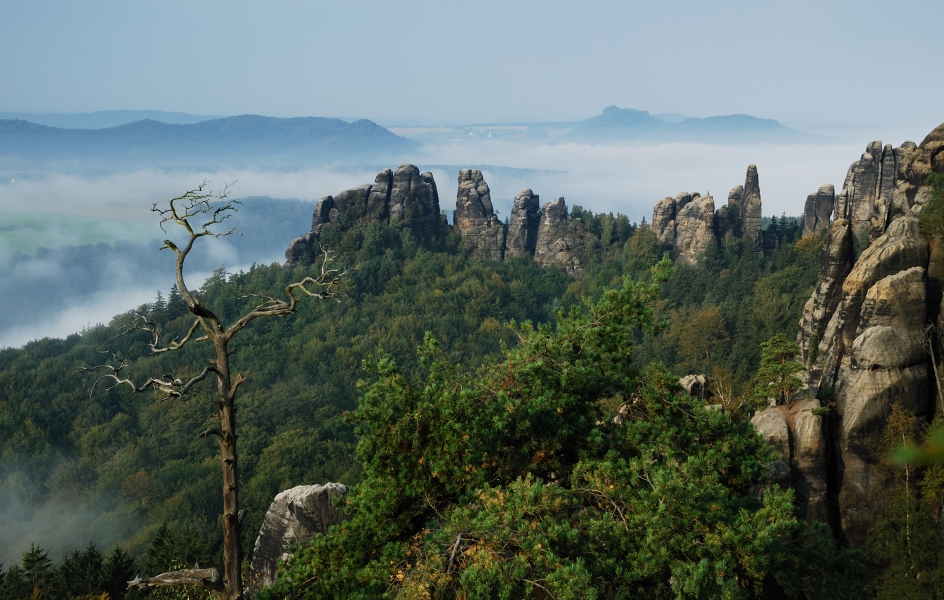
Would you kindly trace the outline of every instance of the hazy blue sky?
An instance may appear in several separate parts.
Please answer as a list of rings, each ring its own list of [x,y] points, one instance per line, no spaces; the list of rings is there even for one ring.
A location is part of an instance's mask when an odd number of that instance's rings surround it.
[[[607,104],[697,116],[742,113],[793,121],[932,126],[944,119],[944,48],[940,36],[944,5],[940,0],[884,2],[659,1],[629,2],[448,1],[220,2],[119,0],[94,2],[6,1],[0,13],[0,110],[38,112],[155,109],[205,114],[323,115],[442,122],[463,122],[521,118],[565,120],[593,116]]]

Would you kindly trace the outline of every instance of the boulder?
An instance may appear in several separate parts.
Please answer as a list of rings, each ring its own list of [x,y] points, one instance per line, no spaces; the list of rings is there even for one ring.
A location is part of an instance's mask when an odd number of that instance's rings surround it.
[[[808,237],[815,234],[825,232],[829,226],[835,202],[835,190],[832,184],[822,186],[815,194],[812,194],[807,197],[804,209],[804,225],[802,233],[802,237]]]
[[[287,559],[290,546],[307,544],[318,534],[326,532],[330,526],[341,523],[345,519],[344,512],[334,506],[334,498],[347,494],[347,487],[338,483],[329,483],[322,485],[299,486],[282,492],[277,495],[267,511],[254,547],[249,573],[250,596],[264,587],[275,582],[278,561]]]
[[[697,374],[699,375],[691,374],[681,378],[679,383],[684,390],[690,395],[706,401],[711,395],[708,380],[705,375]]]
[[[789,429],[782,407],[770,407],[755,414],[751,421],[755,428],[760,432],[766,443],[778,453],[782,461],[789,463],[791,459],[791,453]]]
[[[505,246],[505,227],[494,213],[489,188],[480,171],[464,169],[459,171],[456,207],[454,215],[454,226],[459,233],[465,246],[472,252],[472,256],[480,260],[502,260]]]
[[[540,220],[539,196],[533,193],[531,189],[524,189],[515,197],[506,237],[504,257],[534,256]]]

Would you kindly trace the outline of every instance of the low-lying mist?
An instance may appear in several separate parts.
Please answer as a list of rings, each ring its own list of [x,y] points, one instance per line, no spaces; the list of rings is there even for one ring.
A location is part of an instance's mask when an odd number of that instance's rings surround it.
[[[231,198],[270,197],[247,201],[236,221],[246,238],[236,236],[204,245],[190,262],[195,280],[224,264],[230,272],[253,263],[281,261],[286,244],[309,229],[314,199],[372,181],[378,171],[391,164],[315,168],[287,171],[220,168],[214,171],[172,171],[150,170],[104,174],[5,173],[0,180],[0,295],[10,310],[0,311],[0,347],[15,346],[46,336],[62,337],[153,299],[158,289],[166,294],[173,281],[170,251],[156,251],[163,236],[151,207],[207,181],[214,190],[232,182]],[[532,188],[545,202],[564,195],[569,206],[580,205],[595,212],[622,212],[635,221],[650,219],[655,200],[684,191],[713,194],[717,207],[726,202],[728,190],[743,183],[748,164],[758,165],[764,215],[801,215],[806,196],[828,182],[840,189],[849,165],[861,155],[867,142],[827,144],[757,144],[723,145],[674,143],[647,145],[530,144],[488,139],[424,147],[400,160],[433,172],[438,185],[442,210],[452,215],[458,168],[482,168],[500,218],[509,216],[514,196],[523,188]],[[896,146],[909,136],[920,142],[921,132],[892,132]]]

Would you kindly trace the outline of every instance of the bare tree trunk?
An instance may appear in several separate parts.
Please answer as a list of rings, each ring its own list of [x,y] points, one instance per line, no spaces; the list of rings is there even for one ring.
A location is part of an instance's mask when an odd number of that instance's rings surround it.
[[[238,496],[239,488],[236,443],[236,391],[246,379],[241,375],[231,376],[228,345],[234,335],[256,318],[294,314],[299,293],[317,299],[335,299],[334,289],[346,272],[327,268],[331,253],[324,251],[320,275],[303,279],[285,287],[286,300],[262,297],[263,301],[226,329],[216,314],[201,304],[188,287],[184,278],[185,260],[196,241],[203,237],[222,237],[232,234],[235,229],[218,234],[212,227],[221,225],[235,209],[233,200],[213,207],[211,199],[226,200],[226,187],[221,195],[204,191],[205,182],[201,186],[171,200],[167,209],[158,209],[156,203],[152,209],[161,215],[161,226],[171,222],[182,226],[189,234],[186,244],[179,246],[170,240],[165,240],[163,248],[171,249],[176,255],[176,282],[182,298],[196,319],[185,336],[164,345],[161,340],[162,329],[140,316],[135,318],[124,333],[134,330],[148,331],[154,339],[148,344],[153,354],[179,350],[189,343],[212,342],[216,357],[196,376],[185,382],[171,375],[149,378],[140,386],[121,374],[127,363],[127,354],[122,356],[106,348],[105,352],[116,365],[106,364],[80,369],[86,372],[105,371],[96,381],[112,380],[110,389],[125,384],[138,393],[152,388],[166,394],[165,398],[182,398],[195,385],[212,373],[217,376],[219,428],[209,428],[199,436],[215,435],[219,438],[221,457],[223,493],[223,513],[222,517],[224,566],[223,581],[215,570],[194,569],[165,573],[146,579],[137,578],[128,583],[129,587],[149,587],[179,585],[201,585],[228,600],[243,599],[242,578],[242,556]],[[197,218],[202,223],[195,228],[189,220]],[[205,335],[193,338],[198,329]]]
[[[238,494],[239,490],[237,462],[236,431],[235,389],[231,389],[227,344],[225,333],[223,338],[215,340],[218,372],[218,388],[220,400],[221,445],[222,478],[223,488],[223,516],[224,576],[226,588],[224,596],[227,600],[242,599],[241,563],[242,559],[238,514]]]

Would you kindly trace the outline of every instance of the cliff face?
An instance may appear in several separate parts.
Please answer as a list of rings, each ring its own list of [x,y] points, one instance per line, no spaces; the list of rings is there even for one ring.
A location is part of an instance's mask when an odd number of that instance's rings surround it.
[[[874,141],[850,168],[842,191],[835,199],[835,220],[827,229],[816,287],[805,307],[797,339],[805,365],[809,399],[817,396],[831,400],[830,427],[821,427],[818,435],[807,426],[805,435],[797,419],[789,429],[789,439],[809,438],[805,456],[802,442],[791,442],[794,472],[793,484],[799,497],[804,498],[803,485],[798,485],[796,473],[803,472],[808,482],[809,516],[830,522],[852,545],[860,545],[883,510],[888,476],[875,452],[893,403],[901,405],[920,422],[932,418],[936,402],[926,328],[941,315],[940,277],[944,270],[944,256],[933,257],[928,239],[919,231],[917,216],[930,195],[923,183],[931,172],[944,172],[944,124],[929,135],[920,146],[907,142],[897,149]],[[807,201],[806,224],[820,224],[827,209],[828,190],[822,189]],[[824,489],[826,512],[816,509],[818,489]],[[758,419],[758,428],[770,428],[775,418]],[[856,260],[854,246],[864,249]],[[819,400],[804,400],[818,408]]]
[[[478,260],[500,260],[531,255],[540,265],[561,268],[573,276],[583,271],[583,257],[586,245],[596,243],[596,238],[579,219],[569,214],[563,197],[538,209],[539,197],[527,188],[516,196],[508,225],[503,224],[494,212],[489,188],[480,170],[459,170],[454,227],[461,237],[463,246]],[[320,240],[326,228],[342,231],[376,221],[409,228],[421,237],[430,235],[439,224],[440,208],[437,185],[431,173],[421,173],[414,165],[402,165],[394,172],[387,168],[377,175],[374,182],[321,198],[315,206],[310,231],[292,241],[287,248],[284,268],[294,268],[300,261],[320,255]]]
[[[804,208],[804,225],[802,235],[804,238],[824,231],[829,227],[830,221],[835,203],[835,192],[833,184],[821,186],[817,192],[808,196]]]

